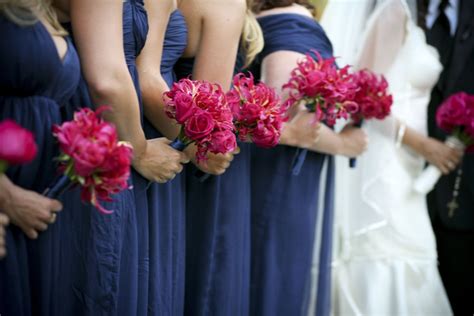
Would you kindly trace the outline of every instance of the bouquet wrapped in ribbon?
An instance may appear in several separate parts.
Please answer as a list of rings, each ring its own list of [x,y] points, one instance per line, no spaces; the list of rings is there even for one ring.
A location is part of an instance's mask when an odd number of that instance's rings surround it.
[[[381,120],[385,118],[390,114],[393,101],[393,97],[388,92],[388,83],[384,77],[385,76],[378,76],[370,71],[366,70],[361,70],[356,72],[352,75],[358,89],[355,94],[353,101],[358,105],[357,110],[351,114],[351,118],[357,126],[361,126],[363,120],[372,119],[376,119]],[[356,159],[351,157],[350,162],[350,167],[355,167]]]
[[[113,212],[102,207],[100,201],[112,201],[111,195],[129,188],[128,181],[132,156],[132,147],[126,143],[119,141],[115,127],[101,118],[100,114],[108,108],[102,107],[94,111],[84,108],[74,113],[74,120],[53,127],[53,135],[57,138],[61,152],[58,158],[61,175],[43,194],[49,197],[56,198],[74,184],[81,186],[81,200],[89,202],[101,212],[107,214]]]
[[[437,110],[436,117],[436,122],[439,128],[449,134],[445,142],[451,146],[464,150],[469,153],[474,152],[474,95],[469,95],[463,92],[461,92],[451,96],[444,101]],[[441,171],[433,165],[429,165],[418,178],[414,181],[414,188],[417,192],[425,194],[431,191],[441,176]]]
[[[180,134],[170,145],[174,148],[181,151],[193,142],[197,146],[196,158],[198,162],[207,160],[207,153],[224,154],[234,151],[237,147],[232,118],[232,113],[227,102],[225,94],[222,89],[218,84],[214,84],[204,81],[199,81],[187,79],[182,79],[178,82],[173,84],[171,90],[165,93],[166,114],[171,118],[176,120],[181,126]]]
[[[238,136],[241,141],[249,141],[260,147],[269,148],[276,146],[279,142],[282,126],[287,119],[287,106],[280,104],[280,98],[275,90],[262,83],[255,84],[254,79],[252,74],[248,77],[241,73],[234,76],[232,89],[226,94],[228,102],[232,111],[235,125]]]
[[[282,86],[289,91],[289,105],[297,105],[303,102],[308,110],[315,113],[315,121],[324,121],[326,125],[333,126],[339,118],[348,118],[350,114],[356,112],[358,107],[353,100],[358,88],[349,71],[349,66],[338,69],[335,64],[335,58],[323,59],[318,52],[314,52],[317,57],[317,61],[308,53],[305,58],[299,61],[296,68],[292,70],[290,80]],[[307,151],[298,149],[293,164],[293,174],[298,175],[305,158]]]
[[[0,174],[5,172],[9,165],[17,165],[31,162],[35,157],[37,153],[37,146],[35,142],[33,134],[28,130],[22,127],[12,120],[8,119],[0,122]]]

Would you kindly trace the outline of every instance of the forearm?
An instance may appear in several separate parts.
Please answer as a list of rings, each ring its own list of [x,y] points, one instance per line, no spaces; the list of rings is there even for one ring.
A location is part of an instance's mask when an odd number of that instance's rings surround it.
[[[146,117],[151,124],[166,137],[171,140],[175,139],[179,133],[179,126],[165,114],[165,105],[163,99],[163,92],[168,91],[169,87],[168,86],[161,76],[155,76],[151,74],[142,73],[140,78],[142,94],[144,106],[144,112]]]
[[[134,149],[134,153],[135,157],[140,155],[145,151],[146,145],[146,139],[141,125],[140,112],[137,95],[132,81],[130,75],[126,69],[118,72],[113,76],[100,78],[100,82],[89,81],[89,88],[90,94],[95,105],[105,105],[110,106],[111,110],[104,112],[105,118],[116,126],[120,140],[130,142]]]
[[[427,137],[417,132],[408,126],[404,127],[400,124],[398,124],[397,133],[397,137],[398,141],[405,145],[409,147],[420,155],[424,156],[424,147]],[[397,142],[397,140],[394,141]]]

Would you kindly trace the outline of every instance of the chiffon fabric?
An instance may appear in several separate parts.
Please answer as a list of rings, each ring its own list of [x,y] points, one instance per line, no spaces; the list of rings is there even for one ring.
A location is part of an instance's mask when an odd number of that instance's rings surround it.
[[[105,208],[115,211],[109,215],[104,215],[88,204],[81,203],[78,189],[67,192],[63,198],[64,210],[58,218],[61,225],[60,247],[61,261],[60,273],[61,277],[57,292],[62,294],[57,306],[57,315],[146,315],[148,306],[149,258],[149,237],[148,214],[154,210],[148,210],[147,187],[149,182],[132,169],[132,174],[129,183],[133,190],[125,190],[113,196],[113,202],[104,203]],[[142,0],[130,0],[123,3],[123,38],[126,61],[140,101],[140,92],[135,60],[144,45],[148,29],[146,12]],[[94,107],[89,94],[86,82],[83,77],[77,90],[64,109],[63,114],[65,120],[70,120],[75,110],[82,107]]]
[[[248,144],[243,143],[239,144],[241,150],[240,154],[236,155],[230,166],[222,176],[212,176],[202,182],[195,176],[197,168],[192,165],[186,166],[186,274],[185,315],[247,315],[249,311],[250,265],[250,152]],[[192,74],[194,58],[182,58],[175,69],[179,78],[187,77]],[[235,71],[240,71],[240,63],[243,59],[238,57]]]
[[[153,185],[147,191],[149,207],[154,210],[149,215],[150,253],[150,269],[148,315],[182,315],[184,308],[185,265],[185,177],[183,172],[167,183]],[[161,74],[169,87],[177,80],[173,67],[182,54],[187,44],[187,27],[183,16],[177,9],[170,16],[165,35],[161,65]],[[145,119],[145,133],[147,138],[155,138],[164,136]]]
[[[51,131],[52,125],[61,123],[60,107],[73,93],[78,83],[80,73],[78,58],[73,46],[68,42],[66,55],[61,59],[50,34],[41,22],[28,26],[20,27],[0,14],[0,72],[0,120],[12,119],[25,128],[29,129],[34,135],[38,150],[36,158],[30,163],[19,166],[11,166],[6,173],[12,182],[23,188],[41,193],[48,187],[55,177],[56,169],[54,159],[59,152]],[[12,224],[7,228],[6,240],[8,255],[0,261],[0,315],[52,315],[58,298],[57,286],[60,279],[59,267],[62,263],[57,254],[59,241],[58,236],[60,226],[52,225],[35,240],[31,240],[17,227]]]
[[[451,309],[438,272],[436,244],[427,209],[425,196],[417,193],[412,189],[413,182],[423,169],[425,161],[408,148],[395,146],[397,126],[396,121],[400,120],[419,133],[426,135],[426,112],[431,90],[437,81],[442,68],[436,51],[427,45],[423,31],[414,24],[407,2],[399,0],[391,0],[380,3],[373,12],[367,23],[358,60],[358,67],[365,67],[385,75],[394,98],[391,116],[382,121],[367,121],[364,126],[370,140],[369,148],[358,160],[357,170],[349,171],[360,185],[345,193],[348,209],[337,209],[337,221],[339,246],[336,250],[334,277],[334,313],[344,315],[452,315]],[[393,43],[397,43],[398,33],[402,33],[398,47]],[[388,52],[386,47],[396,47]],[[340,172],[350,173],[341,168]]]
[[[251,239],[251,315],[308,315],[311,292],[311,268],[315,235],[319,235],[320,245],[316,252],[319,264],[319,278],[317,284],[316,315],[328,315],[330,310],[330,277],[332,225],[333,177],[333,157],[313,152],[308,152],[299,174],[293,175],[291,169],[298,148],[280,145],[272,149],[263,149],[252,146],[251,166],[252,170],[251,181],[252,196]],[[257,19],[263,31],[265,46],[257,58],[254,72],[259,78],[259,67],[265,57],[277,51],[291,51],[303,54],[310,53],[315,57],[314,50],[324,58],[332,57],[332,46],[320,25],[311,18],[300,14],[284,13],[268,15]],[[318,216],[321,220],[320,232],[315,231]],[[319,195],[324,186],[325,195]],[[327,165],[323,174],[322,170],[326,161]]]

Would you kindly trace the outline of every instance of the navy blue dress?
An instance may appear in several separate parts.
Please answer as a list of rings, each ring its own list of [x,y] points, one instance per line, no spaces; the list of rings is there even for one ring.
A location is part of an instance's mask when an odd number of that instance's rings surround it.
[[[0,14],[0,74],[0,120],[9,118],[33,132],[38,146],[38,153],[34,161],[26,165],[10,167],[7,174],[11,181],[23,188],[41,193],[54,179],[56,167],[53,160],[58,155],[57,146],[51,132],[52,125],[61,123],[60,106],[74,93],[80,76],[79,61],[73,46],[69,44],[64,59],[60,59],[55,45],[50,34],[40,21],[31,26],[19,27]],[[9,225],[6,236],[8,256],[0,261],[0,315],[50,315],[53,311],[54,302],[58,300],[57,286],[59,262],[57,254],[59,225],[49,225],[48,230],[40,234],[37,240],[29,240],[17,226]]]
[[[185,315],[247,315],[249,310],[250,268],[250,149],[249,144],[239,144],[242,153],[236,155],[230,166],[222,176],[212,176],[202,183],[194,175],[197,169],[192,165],[186,166],[186,276]],[[179,78],[187,77],[192,74],[193,58],[181,59],[176,69]],[[238,58],[236,68],[238,72],[239,63],[242,59]]]
[[[328,270],[331,258],[331,242],[333,175],[332,157],[312,152],[308,152],[299,175],[292,175],[291,169],[297,148],[280,145],[270,150],[253,147],[251,161],[252,174],[251,181],[252,196],[251,237],[252,252],[251,275],[251,315],[307,315],[311,286],[311,271],[314,240],[321,179],[326,181],[326,196],[324,206],[323,244],[320,259],[323,269],[319,271],[321,277],[318,286],[318,315],[324,316],[329,314],[330,271]],[[271,53],[284,50],[305,54],[312,49],[316,50],[325,58],[332,56],[332,46],[319,24],[311,18],[297,14],[276,14],[257,19],[264,33],[265,47],[256,59],[255,72],[258,79],[261,61]],[[329,161],[327,180],[322,172],[324,161]]]
[[[150,269],[148,315],[182,315],[184,308],[185,264],[185,175],[181,172],[173,180],[163,184],[154,184],[147,190],[149,207],[154,210],[149,215],[150,251]],[[184,18],[180,12],[176,10],[171,14],[167,27],[164,41],[161,65],[161,73],[169,88],[176,79],[173,67],[182,54],[187,44],[187,28]],[[157,130],[145,118],[145,133],[148,139],[164,136]]]
[[[101,214],[93,207],[80,202],[79,190],[68,191],[64,196],[64,211],[59,218],[62,225],[61,240],[61,286],[58,291],[62,296],[57,308],[57,315],[146,315],[148,300],[149,249],[148,244],[148,207],[146,190],[148,182],[133,169],[129,185],[133,185],[133,190],[126,190],[112,197],[114,202],[104,203],[105,208],[115,211],[110,215]],[[131,0],[124,3],[123,14],[123,26],[124,50],[127,64],[140,100],[140,91],[135,60],[144,45],[148,28],[147,17],[142,0]],[[86,82],[82,79],[78,88],[64,112],[65,119],[71,120],[73,111],[81,107],[93,107]]]

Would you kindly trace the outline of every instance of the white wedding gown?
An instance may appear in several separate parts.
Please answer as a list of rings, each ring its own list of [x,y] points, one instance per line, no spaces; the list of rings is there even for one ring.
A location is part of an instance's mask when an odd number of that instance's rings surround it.
[[[336,23],[326,11],[322,22],[335,46],[335,55],[353,54],[357,51],[356,67],[369,69],[384,74],[389,83],[394,102],[391,116],[383,121],[366,121],[364,126],[369,138],[369,149],[357,161],[356,169],[348,169],[348,159],[340,158],[337,164],[336,191],[336,217],[333,277],[333,314],[338,315],[369,315],[380,316],[403,315],[453,315],[438,272],[436,244],[424,196],[413,191],[412,184],[423,168],[424,160],[405,147],[396,148],[397,119],[404,122],[410,127],[426,135],[426,113],[431,89],[435,84],[442,69],[436,51],[426,43],[423,31],[414,24],[407,3],[401,0],[380,0],[367,21],[364,34],[358,41],[359,48],[340,45],[341,41],[348,43],[336,35],[346,33],[333,29],[348,24]],[[345,18],[350,23],[350,10]],[[345,48],[338,52],[338,47]]]

